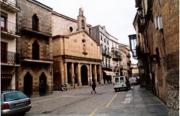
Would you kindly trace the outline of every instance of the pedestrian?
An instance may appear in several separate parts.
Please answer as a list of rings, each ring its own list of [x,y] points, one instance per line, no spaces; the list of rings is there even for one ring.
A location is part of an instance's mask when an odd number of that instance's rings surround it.
[[[94,94],[92,93],[96,94],[96,89],[95,91],[96,87],[96,84],[94,80],[92,82],[92,89],[91,94]]]

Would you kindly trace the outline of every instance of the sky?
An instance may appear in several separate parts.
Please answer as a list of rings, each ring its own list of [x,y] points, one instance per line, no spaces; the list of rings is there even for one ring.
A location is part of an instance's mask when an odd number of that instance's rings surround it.
[[[133,25],[133,21],[135,16],[136,11],[135,4],[135,0],[37,0],[40,2],[52,8],[53,8],[53,10],[60,13],[61,14],[68,16],[72,18],[77,19],[78,14],[79,12],[79,8],[83,7],[85,18],[86,16],[86,22],[91,25],[94,26],[98,25],[105,26],[108,33],[109,33],[118,39],[119,43],[129,45],[129,40],[128,35],[130,34],[134,34],[135,32]]]

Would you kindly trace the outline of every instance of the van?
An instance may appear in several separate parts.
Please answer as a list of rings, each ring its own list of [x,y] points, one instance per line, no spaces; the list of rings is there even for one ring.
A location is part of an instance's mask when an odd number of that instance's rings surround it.
[[[122,90],[129,90],[130,89],[130,85],[128,80],[127,77],[123,76],[118,76],[114,78],[114,88],[115,92]]]

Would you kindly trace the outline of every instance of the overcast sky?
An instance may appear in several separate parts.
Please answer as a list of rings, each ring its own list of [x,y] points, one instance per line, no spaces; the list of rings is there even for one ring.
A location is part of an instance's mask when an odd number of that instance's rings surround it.
[[[129,45],[129,42],[128,35],[131,34],[135,33],[134,29],[132,24],[134,19],[136,10],[135,7],[135,0],[37,0],[44,4],[52,8],[56,11],[67,16],[77,19],[77,18],[79,11],[78,11],[81,6],[84,10],[84,14],[86,18],[88,24],[90,24],[93,26],[99,25],[107,27],[106,28],[106,29],[109,33],[117,38],[118,38],[119,42],[124,44]]]
[[[129,45],[128,35],[131,34],[135,33],[132,23],[135,16],[136,9],[135,8],[135,0],[37,0],[52,8],[56,11],[67,16],[77,19],[78,11],[79,8],[83,6],[84,12],[85,17],[86,15],[87,23],[93,25],[91,26],[100,25],[105,26],[108,32],[112,35],[119,39],[119,42],[122,43]]]

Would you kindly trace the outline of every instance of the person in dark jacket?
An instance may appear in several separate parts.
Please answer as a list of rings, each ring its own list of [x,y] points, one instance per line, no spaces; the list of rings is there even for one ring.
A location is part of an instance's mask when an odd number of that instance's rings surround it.
[[[95,81],[91,81],[93,82],[92,85],[92,89],[91,94],[96,93],[96,92],[95,88],[96,90],[96,85]]]

